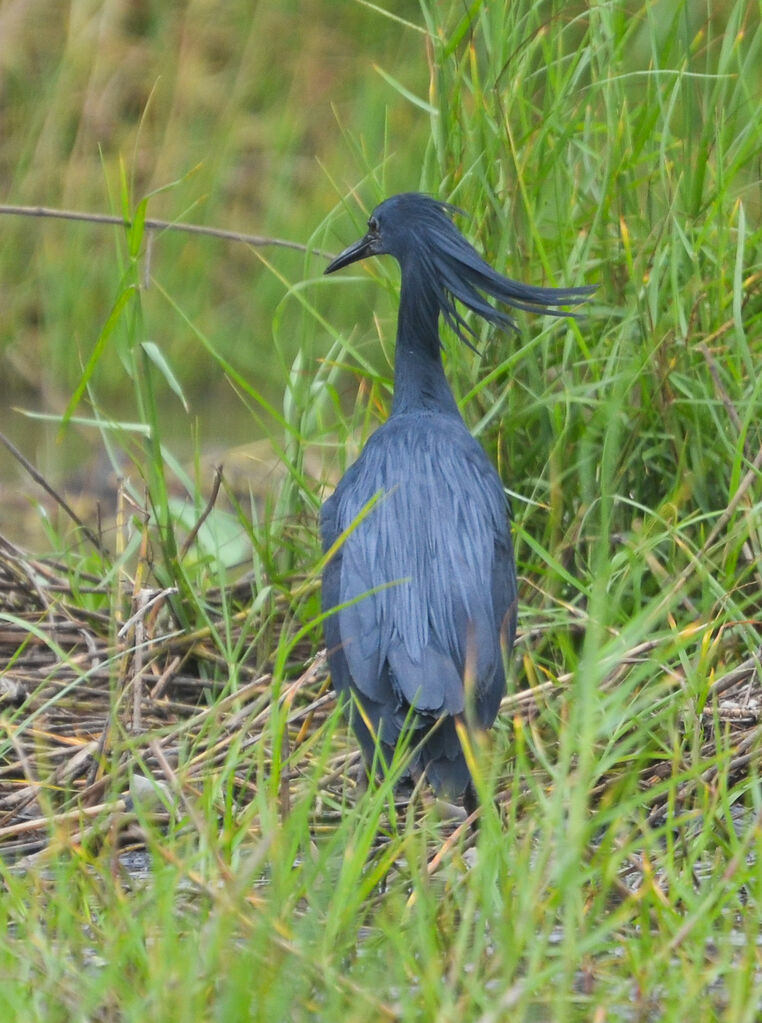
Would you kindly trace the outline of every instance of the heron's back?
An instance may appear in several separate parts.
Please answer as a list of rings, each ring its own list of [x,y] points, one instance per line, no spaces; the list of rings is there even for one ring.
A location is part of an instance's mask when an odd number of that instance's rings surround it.
[[[494,719],[505,687],[502,644],[511,644],[515,625],[516,582],[506,501],[499,476],[458,416],[425,412],[395,415],[375,433],[325,505],[321,520],[324,549],[328,549],[343,531],[352,529],[326,571],[323,590],[324,609],[348,604],[328,620],[326,632],[332,676],[337,689],[354,692],[384,742],[393,746],[412,707],[414,727],[430,728],[435,719],[461,714],[467,705],[463,678],[474,680],[472,713],[479,726],[488,727]],[[451,719],[430,739],[422,758],[437,786],[437,760],[444,762],[439,774],[457,768],[455,780],[441,777],[438,787],[453,791],[469,780]],[[362,727],[356,728],[368,753],[373,741]]]

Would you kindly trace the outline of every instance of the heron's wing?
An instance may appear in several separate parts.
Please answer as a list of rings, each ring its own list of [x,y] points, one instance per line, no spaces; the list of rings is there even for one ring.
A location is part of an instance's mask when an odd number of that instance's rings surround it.
[[[374,691],[380,699],[373,699],[367,692],[362,695],[364,718],[350,702],[348,709],[351,723],[368,762],[373,760],[377,737],[382,731],[386,733],[390,726],[382,727],[383,720],[392,712],[387,699],[391,688],[388,682],[384,684],[379,681]],[[341,633],[339,614],[334,614],[325,619],[324,633],[333,686],[339,694],[347,694],[357,690],[353,683],[353,678]],[[344,549],[341,545],[326,566],[322,580],[322,609],[327,612],[341,604],[341,580]],[[341,531],[336,522],[337,500],[334,494],[322,505],[320,519],[321,540],[323,552],[327,553],[339,538]],[[389,740],[392,745],[396,736],[390,735]],[[391,747],[386,754],[391,760]],[[369,730],[365,717],[370,724]]]
[[[335,492],[329,512],[334,538],[357,522],[325,576],[329,584],[324,597],[340,607],[331,630],[343,655],[342,667],[360,695],[403,717],[406,706],[432,718],[464,710],[464,673],[474,678],[482,723],[490,724],[497,709],[494,698],[484,698],[496,688],[501,695],[504,685],[498,620],[505,616],[503,605],[516,596],[506,508],[500,480],[479,446],[455,419],[430,416],[397,416],[377,432]],[[363,520],[358,520],[366,506],[379,492],[383,495]]]

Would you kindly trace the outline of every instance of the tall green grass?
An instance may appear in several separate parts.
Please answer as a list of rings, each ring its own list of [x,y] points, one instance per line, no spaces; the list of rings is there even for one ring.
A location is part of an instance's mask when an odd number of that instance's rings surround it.
[[[140,194],[125,178],[114,194],[135,225],[119,243],[122,264],[98,331],[118,330],[138,430],[135,442],[99,408],[96,374],[87,382],[94,417],[105,439],[130,453],[148,490],[157,581],[177,588],[176,611],[184,626],[212,629],[233,694],[238,664],[254,656],[274,672],[268,726],[253,750],[232,746],[216,771],[173,794],[175,820],[163,834],[145,817],[154,867],[148,878],[126,878],[108,838],[102,848],[61,844],[59,855],[23,873],[2,867],[6,895],[0,902],[0,997],[9,1020],[388,1019],[415,1020],[756,1020],[762,995],[759,949],[760,854],[758,740],[744,772],[729,772],[736,751],[716,721],[711,754],[705,717],[712,681],[760,648],[760,495],[762,308],[760,8],[754,5],[516,3],[428,4],[388,17],[399,37],[419,39],[416,71],[380,66],[386,104],[428,119],[425,146],[411,159],[402,129],[371,147],[351,130],[341,142],[356,173],[351,189],[333,167],[335,208],[303,231],[305,243],[330,251],[355,238],[376,201],[402,187],[430,192],[469,211],[460,225],[495,265],[534,284],[599,284],[585,320],[524,322],[517,338],[484,333],[478,358],[445,336],[447,370],[467,421],[495,459],[512,499],[520,580],[521,630],[510,683],[538,687],[531,714],[505,713],[476,757],[484,814],[473,857],[462,836],[448,846],[435,816],[394,807],[389,779],[350,799],[323,785],[345,731],[337,714],[294,751],[285,740],[287,712],[277,699],[320,642],[315,524],[320,492],[304,463],[307,449],[325,452],[327,473],[345,465],[389,408],[398,272],[383,260],[328,282],[314,255],[298,267],[262,260],[281,297],[261,329],[282,360],[283,401],[263,395],[242,354],[221,349],[208,318],[185,306],[156,268],[149,310],[137,285],[144,260]],[[159,384],[183,391],[156,337],[165,323],[203,349],[208,377],[225,375],[289,466],[281,488],[257,520],[233,493],[229,510],[212,512],[202,554],[179,556],[187,527],[166,480],[173,458],[156,394]],[[216,626],[205,593],[234,577],[224,538],[248,539],[253,606],[244,635]],[[202,510],[208,484],[178,467],[185,507]],[[114,583],[113,613],[122,612],[117,568],[132,564],[129,548],[120,562],[87,552]],[[377,6],[348,7],[363,32],[384,23]],[[244,754],[255,797],[241,806],[235,781]],[[281,783],[286,770],[300,777],[284,814]],[[206,742],[224,725],[212,713]],[[73,576],[85,554],[69,551]]]

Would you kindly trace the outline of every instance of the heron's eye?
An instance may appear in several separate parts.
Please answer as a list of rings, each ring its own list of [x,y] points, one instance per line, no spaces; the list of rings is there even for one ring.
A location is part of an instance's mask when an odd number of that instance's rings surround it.
[[[378,234],[378,223],[375,217],[372,216],[368,221],[368,228],[371,234]]]

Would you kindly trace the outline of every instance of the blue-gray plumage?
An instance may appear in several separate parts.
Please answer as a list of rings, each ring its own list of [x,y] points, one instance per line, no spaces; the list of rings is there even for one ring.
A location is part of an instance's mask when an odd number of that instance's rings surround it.
[[[323,609],[341,608],[325,620],[325,635],[332,680],[337,692],[351,696],[350,718],[367,760],[373,760],[377,739],[387,762],[407,721],[419,750],[411,767],[415,775],[422,767],[436,792],[474,803],[470,775],[455,727],[456,718],[485,729],[493,724],[506,686],[504,664],[515,637],[517,590],[507,499],[497,472],[465,426],[444,375],[438,326],[440,312],[466,345],[476,333],[456,309],[455,299],[497,326],[516,328],[510,316],[488,304],[481,292],[519,309],[560,316],[570,315],[552,307],[583,301],[593,288],[550,289],[527,286],[496,273],[456,229],[447,214],[456,208],[423,195],[409,192],[386,200],[371,215],[366,236],[340,254],[324,272],[329,273],[370,255],[390,254],[401,264],[401,285],[391,417],[373,435],[321,510],[322,547],[326,553],[346,530],[351,530],[328,563],[323,576]]]

